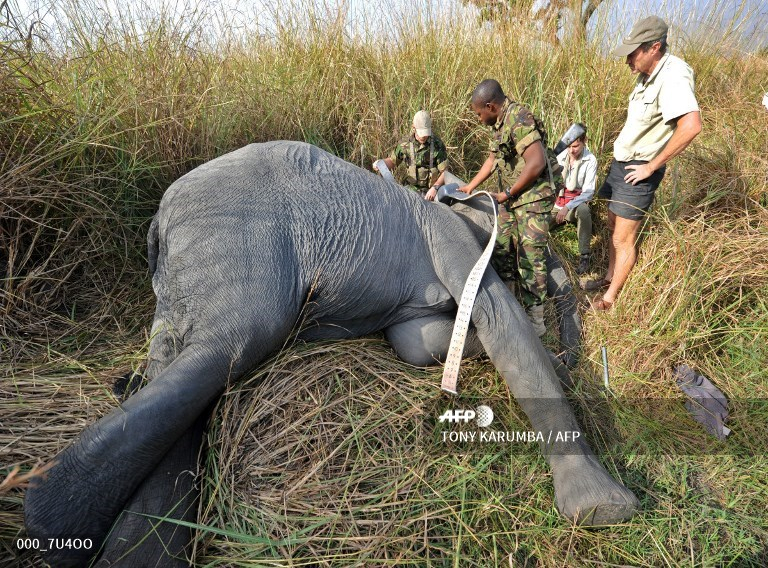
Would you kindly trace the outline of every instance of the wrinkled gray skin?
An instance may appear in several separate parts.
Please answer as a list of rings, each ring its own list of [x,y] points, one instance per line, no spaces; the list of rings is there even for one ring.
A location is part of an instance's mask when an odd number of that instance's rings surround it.
[[[561,347],[563,351],[558,360],[554,360],[558,374],[566,383],[570,383],[570,378],[566,371],[576,365],[580,353],[581,335],[581,320],[578,310],[578,303],[569,279],[558,256],[548,248],[546,257],[547,267],[547,293],[554,301],[559,329]],[[561,369],[563,362],[568,369]]]
[[[25,521],[30,537],[91,537],[99,551],[98,566],[185,566],[190,532],[179,525],[142,515],[194,520],[194,478],[202,421],[229,381],[236,381],[273,351],[280,348],[309,305],[303,339],[360,337],[383,329],[399,355],[416,364],[447,350],[453,316],[467,276],[488,238],[494,210],[484,197],[450,207],[425,201],[417,195],[309,145],[290,141],[251,145],[211,161],[179,179],[166,192],[149,233],[150,261],[157,301],[148,373],[152,381],[104,418],[87,428],[73,444],[59,454],[47,477],[26,492]],[[471,315],[477,337],[538,432],[579,430],[546,352],[517,302],[492,269],[486,271]],[[553,474],[557,508],[568,518],[596,526],[627,520],[636,511],[637,499],[605,471],[583,440],[556,447],[554,443],[541,445]],[[47,553],[44,558],[55,567],[86,565],[95,551],[60,550]],[[151,522],[158,524],[155,532],[144,539]]]

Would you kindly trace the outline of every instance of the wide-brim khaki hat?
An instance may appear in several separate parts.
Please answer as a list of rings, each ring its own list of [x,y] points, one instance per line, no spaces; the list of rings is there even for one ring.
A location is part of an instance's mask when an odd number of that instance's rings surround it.
[[[650,16],[639,21],[635,24],[630,33],[623,41],[621,45],[612,52],[612,55],[618,57],[624,57],[630,54],[645,42],[659,40],[667,35],[668,27],[666,23],[660,18],[656,16]]]
[[[416,113],[413,120],[413,126],[417,135],[421,137],[427,136],[431,136],[432,132],[432,123],[430,115],[427,111],[421,110]]]

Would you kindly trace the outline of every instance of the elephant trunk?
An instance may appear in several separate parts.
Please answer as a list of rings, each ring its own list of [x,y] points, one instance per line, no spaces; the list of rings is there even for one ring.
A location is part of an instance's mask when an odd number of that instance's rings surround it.
[[[85,430],[78,439],[55,458],[53,467],[43,476],[34,480],[25,497],[25,525],[30,536],[45,542],[50,538],[73,538],[88,539],[93,546],[77,550],[50,550],[43,555],[47,562],[58,567],[83,565],[98,551],[116,518],[137,487],[204,410],[223,390],[226,380],[226,366],[213,363],[213,359],[191,349],[186,349],[162,374],[116,409]]]

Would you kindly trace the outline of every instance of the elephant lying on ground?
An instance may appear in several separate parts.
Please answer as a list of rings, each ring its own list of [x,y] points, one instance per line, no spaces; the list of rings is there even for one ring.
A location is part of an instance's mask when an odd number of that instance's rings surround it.
[[[150,265],[157,302],[147,375],[153,380],[111,413],[83,431],[77,440],[56,457],[57,464],[26,493],[25,520],[29,536],[45,539],[50,537],[89,538],[95,544],[92,550],[50,550],[44,558],[56,567],[83,565],[99,550],[98,566],[155,566],[186,565],[185,549],[191,535],[184,525],[159,519],[189,519],[194,507],[194,475],[203,419],[229,382],[237,380],[280,347],[300,322],[302,339],[358,337],[382,330],[400,355],[417,363],[447,350],[451,323],[468,274],[489,237],[495,211],[487,198],[480,197],[450,206],[430,202],[312,146],[291,141],[250,145],[202,165],[178,180],[165,193],[149,234]],[[547,433],[579,430],[549,359],[520,305],[492,269],[485,271],[471,315],[478,339],[527,415],[534,430],[545,434],[542,449],[552,471],[557,507],[567,518],[591,525],[613,524],[629,518],[637,509],[637,498],[605,471],[582,438],[558,443],[547,440]]]

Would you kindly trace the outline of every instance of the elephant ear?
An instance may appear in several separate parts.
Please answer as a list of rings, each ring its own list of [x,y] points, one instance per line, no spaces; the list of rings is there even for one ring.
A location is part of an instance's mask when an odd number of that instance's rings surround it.
[[[452,211],[461,217],[467,224],[482,247],[486,245],[491,236],[497,213],[497,205],[494,199],[484,192],[480,192],[469,195],[457,191],[458,187],[465,185],[464,181],[447,171],[444,178],[445,184],[437,195],[440,200],[450,205]]]

